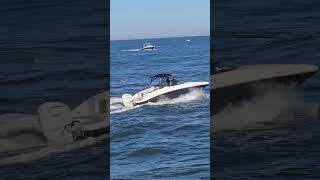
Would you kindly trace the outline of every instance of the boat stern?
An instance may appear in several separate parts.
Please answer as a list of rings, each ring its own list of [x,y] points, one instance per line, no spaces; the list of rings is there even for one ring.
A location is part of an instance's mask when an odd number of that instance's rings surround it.
[[[133,96],[130,94],[123,94],[122,97],[122,102],[125,107],[133,107],[134,105],[133,101],[134,102]]]

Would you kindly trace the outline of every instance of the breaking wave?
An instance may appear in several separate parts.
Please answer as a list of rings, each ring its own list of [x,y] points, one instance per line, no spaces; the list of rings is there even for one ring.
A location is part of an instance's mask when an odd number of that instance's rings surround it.
[[[236,106],[232,106],[225,108],[222,112],[218,114],[213,116],[214,125],[212,131],[215,132],[220,131],[258,129],[263,129],[272,127],[276,126],[280,126],[293,123],[297,119],[296,116],[315,117],[319,116],[319,104],[315,103],[305,102],[302,97],[300,97],[298,93],[292,89],[283,87],[273,87],[263,91],[256,97],[246,101]]]
[[[163,98],[156,102],[149,102],[145,104],[132,107],[125,107],[122,102],[122,98],[116,97],[111,97],[110,102],[110,114],[119,113],[134,109],[144,106],[148,105],[151,106],[155,106],[173,104],[177,104],[190,102],[194,101],[198,101],[202,99],[209,99],[209,95],[206,94],[203,90],[199,89],[195,89],[189,92],[190,93],[185,94],[173,99]]]

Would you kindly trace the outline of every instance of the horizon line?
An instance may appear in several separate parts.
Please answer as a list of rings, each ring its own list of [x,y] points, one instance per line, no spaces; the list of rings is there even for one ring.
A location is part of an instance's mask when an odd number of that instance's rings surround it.
[[[178,36],[173,36],[161,37],[145,38],[135,38],[129,39],[131,38],[127,39],[110,39],[110,41],[117,41],[132,40],[138,40],[153,39],[158,39],[173,38],[177,38],[192,37],[197,37],[210,36],[210,34],[206,35],[194,35]]]

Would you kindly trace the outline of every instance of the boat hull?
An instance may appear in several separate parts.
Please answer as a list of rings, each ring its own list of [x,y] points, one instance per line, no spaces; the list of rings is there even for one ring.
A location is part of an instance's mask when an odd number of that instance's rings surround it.
[[[211,90],[211,110],[214,115],[220,112],[225,108],[231,105],[235,105],[258,95],[259,92],[257,88],[261,87],[261,86],[270,84],[272,85],[276,84],[288,87],[295,87],[300,85],[307,79],[317,72],[305,72],[307,73],[296,74],[285,76],[274,77],[255,81],[249,82],[218,88],[214,88],[215,84],[211,85],[214,87]]]
[[[150,102],[157,102],[162,99],[172,99],[180,97],[180,96],[188,93],[195,89],[201,89],[207,86],[208,85],[201,85],[199,86],[186,88],[165,93],[155,97],[148,100],[136,103],[135,104],[135,105],[139,105],[144,104]]]
[[[152,50],[156,47],[145,47],[147,48],[143,48],[143,50]]]

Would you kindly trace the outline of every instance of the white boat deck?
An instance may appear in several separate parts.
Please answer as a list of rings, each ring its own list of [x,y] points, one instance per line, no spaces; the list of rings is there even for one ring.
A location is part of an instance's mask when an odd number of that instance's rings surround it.
[[[263,65],[246,65],[240,66],[235,70],[230,71],[219,74],[211,75],[211,83],[213,89],[221,88],[229,86],[262,80],[263,80],[285,76],[295,75],[300,74],[309,73],[318,71],[318,67],[314,65],[300,64],[265,64]]]

